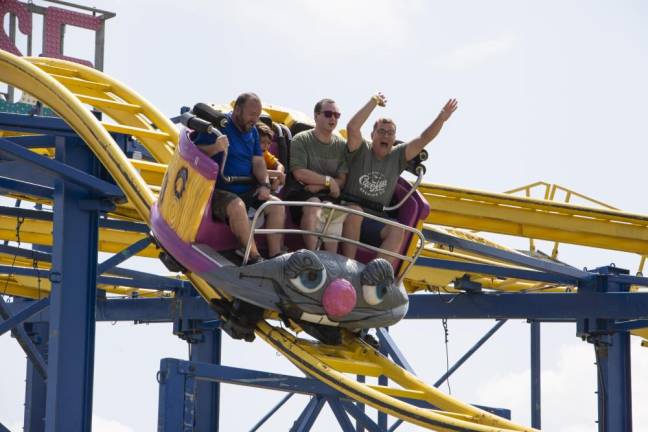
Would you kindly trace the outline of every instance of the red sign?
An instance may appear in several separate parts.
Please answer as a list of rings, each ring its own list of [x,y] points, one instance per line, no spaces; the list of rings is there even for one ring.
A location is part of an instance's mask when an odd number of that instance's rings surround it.
[[[103,20],[99,17],[54,7],[47,7],[45,11],[43,20],[44,24],[42,56],[56,58],[71,61],[93,67],[92,62],[85,60],[63,55],[61,43],[63,27],[69,25],[96,31],[102,28]],[[19,31],[25,35],[30,35],[32,31],[32,14],[27,5],[16,0],[0,0],[0,23],[4,23],[4,18],[7,13],[13,13],[17,18]],[[14,43],[4,29],[0,27],[0,48],[16,55],[22,55]]]

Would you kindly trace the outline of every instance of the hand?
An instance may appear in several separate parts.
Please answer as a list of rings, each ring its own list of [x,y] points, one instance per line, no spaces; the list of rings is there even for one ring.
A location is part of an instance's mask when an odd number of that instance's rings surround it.
[[[307,185],[303,188],[305,188],[305,190],[311,193],[317,193],[325,189],[323,185]]]
[[[267,201],[270,197],[271,193],[270,188],[264,185],[258,187],[257,192],[257,198],[261,201]]]
[[[335,179],[332,179],[331,182],[330,187],[330,191],[329,195],[334,198],[338,198],[340,195],[340,188]]]
[[[280,186],[285,184],[285,174],[282,172],[277,172],[277,176],[271,180],[271,187],[272,191],[276,191],[279,187]]]
[[[439,115],[440,119],[444,122],[448,120],[457,108],[458,107],[458,103],[456,99],[450,99],[445,105],[443,109],[441,111]]]
[[[219,152],[225,151],[228,149],[229,145],[229,141],[227,136],[226,135],[222,135],[217,138],[215,143],[216,145],[216,151]]]
[[[372,96],[372,100],[379,106],[384,107],[385,105],[386,107],[387,99],[383,93],[382,92],[378,92],[378,93]]]

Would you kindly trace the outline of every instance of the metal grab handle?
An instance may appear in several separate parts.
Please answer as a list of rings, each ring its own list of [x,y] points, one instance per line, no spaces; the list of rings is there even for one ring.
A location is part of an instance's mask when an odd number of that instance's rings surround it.
[[[419,230],[392,220],[376,216],[347,207],[333,204],[326,202],[317,202],[307,201],[303,202],[295,201],[272,201],[268,200],[257,209],[251,223],[251,227],[243,259],[242,265],[246,265],[248,261],[251,249],[251,245],[255,234],[291,234],[314,235],[349,243],[402,260],[405,268],[401,268],[401,273],[397,280],[397,284],[401,282],[413,264],[418,258],[422,252],[425,243],[425,239],[423,235]],[[417,249],[412,258],[395,252],[383,249],[344,237],[311,231],[296,229],[257,229],[256,226],[258,218],[265,210],[269,206],[276,206],[278,205],[285,206],[319,207],[323,209],[357,215],[377,221],[403,230],[417,236],[419,240]]]
[[[401,207],[410,197],[416,190],[421,183],[423,179],[425,172],[425,168],[422,164],[416,167],[416,171],[418,175],[416,182],[412,186],[412,187],[402,199],[398,203],[393,206],[389,206],[383,207],[383,211],[392,211],[397,209]]]

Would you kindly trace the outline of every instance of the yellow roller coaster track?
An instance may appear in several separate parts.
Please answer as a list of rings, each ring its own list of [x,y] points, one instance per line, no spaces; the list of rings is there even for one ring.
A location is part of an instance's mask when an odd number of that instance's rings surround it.
[[[167,164],[177,139],[177,133],[168,120],[151,105],[138,95],[104,74],[89,68],[65,61],[42,58],[21,58],[0,50],[0,75],[5,83],[27,92],[54,110],[83,139],[114,178],[141,220],[148,223],[150,208],[156,196],[131,162],[121,151],[109,133],[114,131],[133,135],[147,148],[159,163]],[[324,382],[349,397],[408,422],[438,431],[531,431],[535,429],[523,427],[454,399],[425,384],[370,347],[353,340],[340,347],[330,347],[297,338],[283,330],[274,328],[266,322],[260,322],[256,333],[306,373]],[[400,387],[380,387],[359,383],[350,374],[361,374],[369,376],[385,375]],[[195,275],[187,274],[189,278],[202,296],[207,300],[219,297],[219,293]],[[398,395],[429,401],[439,410],[423,409],[397,399]],[[90,104],[117,123],[99,122],[83,104]]]

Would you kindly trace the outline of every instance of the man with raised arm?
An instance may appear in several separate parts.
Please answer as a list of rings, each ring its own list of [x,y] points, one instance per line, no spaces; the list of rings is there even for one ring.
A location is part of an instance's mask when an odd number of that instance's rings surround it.
[[[334,134],[340,115],[340,111],[335,101],[325,98],[316,103],[314,110],[315,128],[295,135],[290,145],[290,170],[295,181],[291,184],[286,193],[285,199],[289,201],[305,201],[316,202],[327,201],[338,202],[341,190],[345,183],[348,170],[346,163],[346,147],[344,139]],[[301,229],[311,231],[315,230],[318,220],[318,207],[304,207],[290,206],[290,210],[293,221],[300,225]],[[304,242],[307,249],[314,250],[317,245],[317,238],[312,235],[304,235]],[[337,241],[327,241],[323,244],[327,251],[337,252]]]
[[[227,151],[223,176],[254,177],[259,184],[229,183],[219,174],[212,199],[212,213],[214,218],[227,223],[243,249],[247,244],[251,229],[248,213],[249,209],[258,209],[266,200],[279,200],[271,195],[269,179],[260,144],[259,134],[255,126],[260,117],[262,105],[259,97],[253,93],[244,93],[237,97],[232,113],[227,114],[228,121],[224,131],[224,135],[216,139],[215,135],[202,133],[195,137],[194,143],[205,153],[220,164],[225,150]],[[265,211],[267,229],[280,229],[284,227],[285,212],[282,206],[270,206]],[[278,234],[268,235],[268,253],[271,258],[281,253],[282,243],[282,236]],[[253,237],[248,263],[258,262],[261,258]]]
[[[408,161],[414,158],[438,135],[443,125],[457,108],[457,102],[454,98],[449,100],[433,122],[417,137],[406,143],[396,145],[396,125],[393,120],[381,117],[374,123],[370,142],[362,138],[361,128],[376,107],[386,105],[387,99],[381,92],[371,98],[347,123],[347,140],[349,175],[344,191],[344,198],[352,202],[355,198],[359,204],[349,204],[350,208],[360,209],[365,201],[381,207],[389,206],[398,180]],[[355,215],[348,214],[344,226],[342,236],[391,251],[399,252],[404,235],[403,230]],[[343,243],[343,252],[346,257],[354,258],[358,247],[349,243]],[[365,207],[364,211],[384,217],[385,213]],[[398,262],[395,258],[383,255],[378,255],[392,262],[393,267]]]

